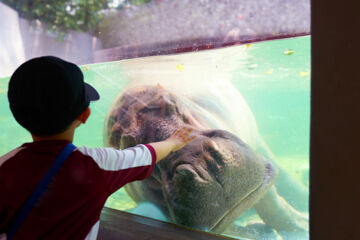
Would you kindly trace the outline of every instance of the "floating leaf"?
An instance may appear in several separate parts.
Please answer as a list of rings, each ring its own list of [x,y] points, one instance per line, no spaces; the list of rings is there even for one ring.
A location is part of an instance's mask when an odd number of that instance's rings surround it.
[[[181,71],[185,70],[183,68],[183,64],[180,64],[175,67]]]
[[[294,52],[294,50],[290,49],[285,49],[284,54],[285,55],[292,55]]]
[[[90,68],[89,66],[83,66],[82,69],[83,71],[87,71],[91,69]]]
[[[299,76],[300,75],[302,77],[309,76],[310,75],[310,71],[306,71],[308,72],[300,72]]]

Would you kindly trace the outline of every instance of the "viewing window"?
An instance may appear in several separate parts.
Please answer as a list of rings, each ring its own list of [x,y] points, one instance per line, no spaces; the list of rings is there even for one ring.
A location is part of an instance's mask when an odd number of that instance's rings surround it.
[[[87,123],[77,130],[74,140],[75,146],[127,148],[137,144],[163,140],[176,126],[185,125],[195,129],[197,138],[180,151],[171,154],[157,164],[150,178],[128,184],[110,196],[105,206],[111,208],[240,239],[309,239],[308,195],[309,191],[310,74],[310,2],[306,0],[293,1],[233,0],[220,1],[212,0],[191,1],[187,0],[59,0],[46,4],[35,1],[0,0],[0,156],[26,142],[32,141],[31,136],[14,119],[9,108],[7,96],[8,81],[14,70],[26,60],[43,55],[54,55],[79,64],[87,81],[100,92],[100,100],[90,104],[92,113]]]

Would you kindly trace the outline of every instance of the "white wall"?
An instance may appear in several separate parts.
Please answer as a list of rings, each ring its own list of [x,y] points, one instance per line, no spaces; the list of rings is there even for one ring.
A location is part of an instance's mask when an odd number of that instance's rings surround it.
[[[64,40],[60,41],[58,40],[56,35],[46,31],[47,27],[39,21],[35,21],[31,22],[27,20],[19,18],[17,12],[0,2],[0,77],[9,76],[23,61],[36,57],[46,55],[52,55],[60,57],[72,62],[79,64],[93,63],[93,52],[97,49],[101,49],[101,44],[99,40],[87,33],[77,32],[71,31],[66,35]]]
[[[4,77],[10,75],[14,69],[17,65],[25,60],[25,54],[22,39],[20,32],[19,24],[19,20],[17,12],[0,3],[0,77]]]

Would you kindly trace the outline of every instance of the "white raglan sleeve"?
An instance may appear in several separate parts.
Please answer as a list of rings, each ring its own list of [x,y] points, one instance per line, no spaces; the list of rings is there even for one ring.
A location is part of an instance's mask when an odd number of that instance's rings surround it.
[[[109,147],[103,148],[89,148],[85,146],[80,147],[77,149],[85,155],[90,156],[104,173],[105,178],[111,192],[115,191],[127,183],[136,180],[141,180],[150,176],[154,168],[156,161],[156,155],[154,150],[151,145],[145,144],[140,144],[136,146],[122,150]]]

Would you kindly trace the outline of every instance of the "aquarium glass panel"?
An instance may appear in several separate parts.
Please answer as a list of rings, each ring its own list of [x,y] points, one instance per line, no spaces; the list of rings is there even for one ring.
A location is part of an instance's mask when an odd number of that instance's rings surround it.
[[[157,164],[150,178],[128,184],[110,196],[106,203],[107,207],[238,239],[309,239],[308,227],[310,93],[310,1],[277,0],[273,1],[205,0],[103,0],[99,1],[81,0],[59,0],[44,4],[40,1],[22,1],[0,0],[0,156],[26,142],[32,141],[31,135],[14,120],[8,105],[7,91],[10,74],[24,61],[41,55],[54,55],[79,64],[87,82],[96,88],[100,94],[100,100],[90,104],[92,113],[86,124],[79,127],[74,138],[74,145],[92,147],[109,146],[121,149],[139,144],[165,140],[175,129],[185,126],[191,127],[196,138],[179,151],[172,153]]]
[[[111,196],[106,203],[108,207],[200,229],[236,237],[253,236],[269,236],[275,240],[283,227],[292,237],[297,236],[299,225],[306,230],[308,225],[309,147],[310,92],[310,36],[235,46],[212,50],[172,55],[150,57],[81,66],[86,80],[100,92],[101,100],[91,103],[92,115],[86,124],[77,129],[74,143],[78,146],[85,145],[92,147],[109,146],[121,148],[144,142],[163,140],[175,126],[185,125],[194,128],[197,138],[179,153],[174,153],[158,165],[149,179],[129,184]],[[8,107],[7,96],[8,77],[0,80],[0,132],[0,155],[26,142],[31,141],[30,135],[15,122]],[[145,125],[150,123],[153,128],[138,136],[138,126],[131,124],[141,120]],[[113,128],[117,120],[122,128]],[[172,187],[170,191],[165,190],[169,183]],[[296,239],[307,239],[301,234]],[[132,111],[127,111],[131,105]]]

